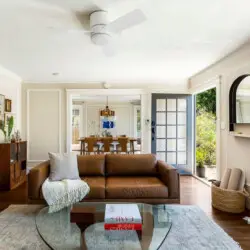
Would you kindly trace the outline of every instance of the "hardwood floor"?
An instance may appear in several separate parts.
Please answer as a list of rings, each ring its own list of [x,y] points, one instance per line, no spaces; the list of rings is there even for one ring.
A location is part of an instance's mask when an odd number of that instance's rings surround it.
[[[219,225],[236,241],[241,245],[242,249],[246,250],[250,249],[250,225],[247,225],[245,221],[241,219],[246,215],[250,217],[250,213],[248,210],[243,214],[237,215],[225,213],[219,211],[211,207],[211,200],[210,187],[206,185],[198,180],[192,177],[186,176],[181,176],[181,204],[186,205],[197,205],[210,217]],[[6,208],[12,204],[23,204],[27,203],[27,184],[25,183],[17,188],[9,192],[0,192],[0,212]]]

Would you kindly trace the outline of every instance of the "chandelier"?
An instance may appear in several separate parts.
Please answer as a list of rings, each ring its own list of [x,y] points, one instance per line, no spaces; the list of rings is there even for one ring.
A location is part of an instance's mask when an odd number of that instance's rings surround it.
[[[101,110],[100,112],[100,116],[109,117],[114,117],[115,115],[115,111],[109,109],[108,102],[108,95],[107,97],[107,101],[105,109]]]

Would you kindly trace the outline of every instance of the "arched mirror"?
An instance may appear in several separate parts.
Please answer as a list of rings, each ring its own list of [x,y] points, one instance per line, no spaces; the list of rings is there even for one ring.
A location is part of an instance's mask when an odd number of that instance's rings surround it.
[[[248,75],[243,75],[237,78],[232,85],[232,86],[230,90],[229,107],[230,127],[230,131],[234,131],[234,124],[250,124],[250,75],[246,74]]]

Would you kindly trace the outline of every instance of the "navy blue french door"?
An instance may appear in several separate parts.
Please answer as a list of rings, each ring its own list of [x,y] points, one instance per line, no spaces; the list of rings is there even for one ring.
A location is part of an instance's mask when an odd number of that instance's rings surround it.
[[[162,160],[177,168],[180,174],[192,174],[192,104],[192,95],[174,94],[152,94],[152,120],[151,124],[152,146],[152,153],[156,154],[158,159]]]

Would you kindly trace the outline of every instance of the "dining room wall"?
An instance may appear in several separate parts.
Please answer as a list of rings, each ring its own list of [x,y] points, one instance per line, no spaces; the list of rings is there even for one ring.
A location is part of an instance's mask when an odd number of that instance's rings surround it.
[[[124,134],[128,135],[129,136],[134,136],[134,110],[133,107],[135,106],[129,103],[114,103],[109,105],[110,109],[114,110],[115,112],[115,126],[113,129],[109,129],[109,130],[113,136]],[[100,121],[100,117],[99,113],[105,106],[105,104],[99,103],[85,103],[83,106],[83,113],[82,111],[83,116],[81,120],[83,122],[82,131],[83,136],[88,136],[94,134],[100,134],[103,130],[101,127]]]

